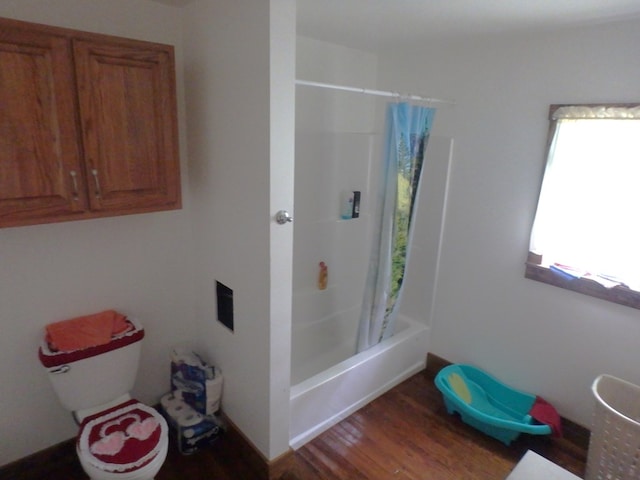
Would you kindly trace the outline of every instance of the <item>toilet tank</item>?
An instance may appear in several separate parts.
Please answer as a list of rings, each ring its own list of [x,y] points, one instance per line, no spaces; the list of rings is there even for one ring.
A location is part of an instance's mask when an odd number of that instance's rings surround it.
[[[47,370],[48,376],[61,403],[68,410],[74,412],[103,405],[131,391],[135,382],[139,361],[144,330],[136,320],[129,319],[135,328],[115,338],[107,344],[71,352],[52,352],[44,340],[39,350],[40,361]]]

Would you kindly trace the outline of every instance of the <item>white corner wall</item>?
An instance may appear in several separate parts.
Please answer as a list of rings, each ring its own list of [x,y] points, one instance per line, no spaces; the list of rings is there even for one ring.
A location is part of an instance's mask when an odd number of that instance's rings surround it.
[[[75,436],[78,430],[69,413],[60,406],[37,356],[37,349],[47,323],[112,308],[139,318],[147,330],[134,396],[153,405],[169,388],[169,351],[172,345],[192,339],[195,335],[194,290],[187,182],[182,66],[180,10],[144,0],[55,0],[3,0],[0,4],[0,16],[82,30],[171,44],[176,46],[183,189],[183,210],[26,227],[0,229],[0,412],[0,466]]]
[[[272,459],[288,450],[288,421],[291,285],[291,226],[273,227],[274,209],[293,209],[293,76],[295,61],[295,2],[291,0],[252,1],[222,0],[196,0],[185,7],[185,67],[189,141],[190,190],[193,198],[197,291],[198,336],[202,349],[211,361],[220,367],[225,378],[223,404],[224,411],[267,459]],[[217,322],[215,291],[216,279],[234,290],[234,332]]]
[[[432,330],[432,352],[451,361],[474,363],[512,385],[542,396],[556,406],[563,416],[589,427],[593,403],[590,386],[598,374],[609,373],[640,385],[640,349],[636,346],[640,333],[639,311],[523,278],[531,222],[534,215],[543,168],[548,124],[548,108],[551,103],[639,102],[640,63],[635,61],[640,40],[640,24],[637,20],[580,28],[559,33],[507,35],[421,45],[405,55],[380,55],[380,84],[437,97],[454,98],[458,104],[452,109],[441,108],[436,116],[435,134],[454,137],[455,146]]]
[[[272,0],[270,14],[270,95],[271,99],[270,118],[270,212],[272,217],[279,210],[284,209],[294,213],[295,125],[296,16],[296,0]],[[270,231],[270,354],[269,447],[266,458],[274,459],[289,450],[291,336],[292,324],[292,289],[293,229],[291,224],[281,225],[272,220]]]

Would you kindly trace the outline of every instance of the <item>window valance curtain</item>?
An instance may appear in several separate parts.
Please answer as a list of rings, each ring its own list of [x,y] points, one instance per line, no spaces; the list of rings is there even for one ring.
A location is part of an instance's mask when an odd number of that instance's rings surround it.
[[[640,105],[626,106],[609,106],[603,105],[585,106],[582,105],[578,106],[560,106],[551,113],[551,120],[568,119],[640,119]]]

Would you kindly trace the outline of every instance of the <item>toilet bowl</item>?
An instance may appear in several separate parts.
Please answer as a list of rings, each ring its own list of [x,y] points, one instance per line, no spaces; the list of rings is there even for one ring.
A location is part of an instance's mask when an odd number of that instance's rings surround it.
[[[160,469],[166,457],[168,448],[168,426],[162,415],[153,408],[131,398],[128,392],[134,387],[144,331],[138,321],[131,320],[131,329],[116,337],[108,344],[71,352],[52,351],[45,339],[39,350],[39,359],[47,370],[49,378],[62,405],[73,413],[73,417],[80,426],[76,441],[76,451],[83,469],[92,480],[152,480]]]

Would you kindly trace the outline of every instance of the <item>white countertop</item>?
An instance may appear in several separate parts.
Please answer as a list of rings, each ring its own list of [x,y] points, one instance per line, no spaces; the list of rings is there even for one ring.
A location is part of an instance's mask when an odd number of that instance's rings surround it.
[[[505,480],[580,480],[580,478],[529,449],[513,470]]]

